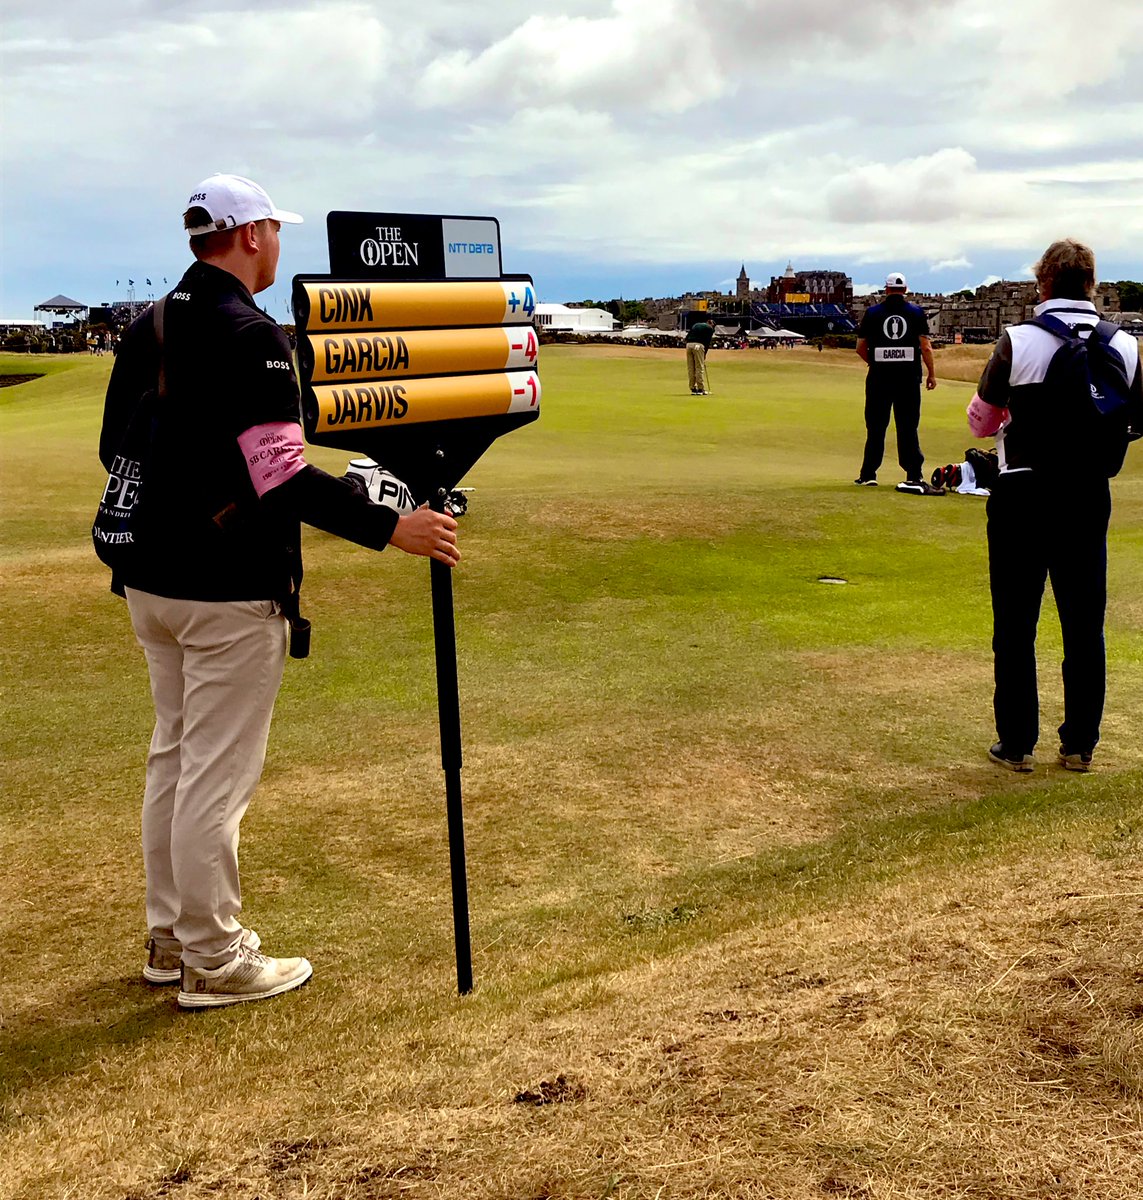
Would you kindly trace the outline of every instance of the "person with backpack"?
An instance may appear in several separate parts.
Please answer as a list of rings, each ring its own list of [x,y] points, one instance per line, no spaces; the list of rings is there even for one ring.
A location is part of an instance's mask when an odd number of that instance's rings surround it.
[[[860,486],[877,486],[876,476],[883,459],[886,433],[891,415],[895,423],[899,464],[907,476],[895,490],[918,495],[944,495],[944,488],[934,488],[922,477],[923,459],[918,433],[921,405],[922,362],[925,369],[925,388],[930,391],[938,385],[927,317],[922,307],[906,301],[907,285],[904,274],[892,271],[886,278],[885,300],[866,309],[859,326],[855,352],[867,365],[864,416],[867,434],[860,471],[854,482]]]
[[[1111,508],[1109,479],[1119,473],[1129,441],[1143,433],[1143,378],[1137,340],[1101,319],[1095,307],[1095,259],[1091,248],[1071,239],[1050,244],[1033,268],[1041,300],[1030,320],[1002,331],[967,411],[970,431],[977,437],[995,436],[1000,472],[987,503],[987,536],[993,620],[996,741],[989,751],[990,760],[1014,772],[1031,772],[1039,730],[1035,645],[1038,619],[1046,580],[1050,577],[1063,637],[1064,720],[1059,727],[1058,763],[1069,771],[1089,771],[1099,736],[1105,696],[1104,620],[1106,603],[1107,532]]]
[[[125,596],[135,633],[147,660],[156,719],[147,762],[142,821],[149,956],[142,975],[151,985],[181,984],[177,1004],[183,1008],[217,1007],[274,996],[306,983],[313,969],[305,957],[272,958],[262,953],[258,934],[240,924],[239,826],[263,767],[273,707],[284,671],[288,618],[294,634],[309,633],[297,607],[301,578],[300,521],[380,552],[388,545],[453,566],[459,560],[454,517],[422,508],[403,515],[305,461],[299,390],[287,335],[252,299],[276,280],[281,223],[301,223],[301,216],[277,209],[261,186],[239,175],[213,175],[193,189],[182,218],[195,260],[171,293],[141,315],[125,332],[108,387],[99,450],[109,478],[93,535],[101,558],[113,566],[112,590]],[[305,653],[291,641],[292,656]]]

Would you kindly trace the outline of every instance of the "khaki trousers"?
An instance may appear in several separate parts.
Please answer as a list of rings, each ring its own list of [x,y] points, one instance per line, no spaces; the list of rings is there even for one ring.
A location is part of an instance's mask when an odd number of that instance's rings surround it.
[[[706,368],[706,348],[700,342],[691,342],[686,344],[686,349],[689,385],[692,391],[709,392]]]
[[[134,631],[147,659],[156,717],[147,763],[142,819],[142,841],[146,880],[146,915],[150,934],[159,944],[180,949],[188,967],[213,969],[235,957],[243,930],[237,916],[242,906],[238,867],[239,824],[262,772],[273,708],[283,674],[286,648],[286,622],[273,601],[215,602],[170,599],[128,588],[126,594]]]

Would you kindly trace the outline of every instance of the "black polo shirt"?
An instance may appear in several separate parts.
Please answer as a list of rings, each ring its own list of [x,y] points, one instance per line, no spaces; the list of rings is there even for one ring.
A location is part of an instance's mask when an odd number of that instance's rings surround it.
[[[377,549],[385,547],[397,520],[392,510],[371,503],[355,489],[309,465],[259,500],[237,440],[243,431],[267,423],[300,423],[300,398],[288,338],[235,276],[210,264],[195,262],[167,298],[164,317],[165,397],[158,400],[152,455],[144,485],[140,557],[116,582],[167,597],[213,601],[281,599],[300,578],[300,520]],[[100,445],[100,459],[108,466],[121,430],[139,396],[157,378],[159,356],[150,309],[131,325],[122,340],[108,389]]]
[[[709,350],[715,333],[714,325],[704,320],[695,323],[691,328],[686,339],[687,343],[697,343],[702,345],[704,349]]]
[[[912,383],[920,380],[922,373],[920,338],[930,336],[927,316],[922,308],[909,302],[900,294],[889,294],[884,301],[865,310],[859,326],[858,337],[866,340],[870,375],[885,383],[899,381]]]

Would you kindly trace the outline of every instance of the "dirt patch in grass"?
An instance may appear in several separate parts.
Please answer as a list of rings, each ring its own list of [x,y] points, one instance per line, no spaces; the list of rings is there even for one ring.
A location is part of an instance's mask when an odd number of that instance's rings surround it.
[[[514,1103],[536,1106],[573,1102],[585,1099],[587,1095],[586,1089],[578,1082],[571,1080],[564,1074],[560,1074],[553,1080],[543,1080],[533,1089],[526,1089],[517,1093],[514,1098]]]
[[[31,373],[27,374],[0,374],[0,388],[13,387],[42,377],[42,373]]]

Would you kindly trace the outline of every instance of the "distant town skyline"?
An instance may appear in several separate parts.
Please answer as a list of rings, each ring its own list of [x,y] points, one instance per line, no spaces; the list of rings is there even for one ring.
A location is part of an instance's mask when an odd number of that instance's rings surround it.
[[[553,295],[548,277],[533,265],[512,266],[513,255],[505,247],[505,270],[531,273],[536,281],[539,298],[544,302],[577,304],[588,299],[595,301],[657,299],[709,292],[735,293],[738,274],[725,274],[709,283],[695,282],[690,272],[717,275],[720,268],[700,265],[694,267],[633,264],[604,268],[590,274],[581,269],[564,273],[565,284],[559,295]],[[994,274],[949,286],[921,265],[901,264],[912,292],[950,295],[1004,280],[1021,281],[1031,279],[1030,264],[1007,274]],[[283,324],[290,320],[289,299],[291,275],[327,270],[327,261],[290,263],[290,246],[284,245],[279,283],[259,296],[259,304]],[[0,310],[0,318],[32,319],[34,306],[60,293],[91,307],[128,300],[126,281],[121,275],[119,287],[97,289],[89,295],[77,294],[83,289],[55,289],[28,302],[26,311],[9,311],[11,304]],[[137,280],[134,294],[136,301],[144,301],[163,292],[162,276],[155,274],[153,286],[144,287]],[[862,283],[854,279],[853,291],[856,298],[884,290],[884,277]],[[780,268],[761,276],[750,275],[751,288],[765,290],[772,276],[781,274],[787,263],[782,263]],[[1109,275],[1101,268],[1101,280],[1107,282],[1143,276],[1143,265],[1137,262],[1125,266],[1134,268],[1135,274]],[[186,264],[175,260],[166,277],[172,287]],[[793,262],[797,270],[842,270],[831,264],[816,262],[803,268]]]

